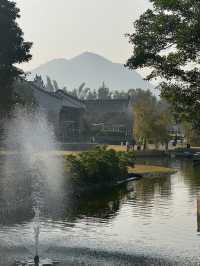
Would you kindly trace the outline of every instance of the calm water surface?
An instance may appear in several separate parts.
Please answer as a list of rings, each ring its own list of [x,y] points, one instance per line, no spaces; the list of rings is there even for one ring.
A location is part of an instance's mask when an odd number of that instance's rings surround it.
[[[190,161],[182,161],[160,162],[155,162],[169,165],[176,169],[177,173],[169,177],[144,179],[130,183],[126,186],[108,191],[101,191],[93,193],[78,193],[69,186],[62,200],[51,199],[49,211],[42,214],[41,222],[40,249],[42,255],[61,259],[64,265],[200,265],[200,209],[198,214],[198,205],[200,207],[200,168],[194,169]],[[27,202],[20,201],[20,210],[14,211],[15,205],[9,212],[2,207],[0,225],[0,266],[12,265],[14,259],[32,255],[33,251],[33,214]]]

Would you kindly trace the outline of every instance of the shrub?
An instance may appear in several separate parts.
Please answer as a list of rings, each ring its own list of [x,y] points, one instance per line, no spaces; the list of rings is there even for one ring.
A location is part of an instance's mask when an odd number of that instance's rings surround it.
[[[94,150],[81,153],[77,156],[71,155],[67,156],[67,160],[70,164],[71,171],[74,175],[76,177],[80,178],[80,181],[88,183],[99,183],[112,182],[124,178],[128,175],[128,166],[134,166],[135,157],[133,152],[117,152],[112,149],[107,149],[105,145],[104,147],[96,147]]]

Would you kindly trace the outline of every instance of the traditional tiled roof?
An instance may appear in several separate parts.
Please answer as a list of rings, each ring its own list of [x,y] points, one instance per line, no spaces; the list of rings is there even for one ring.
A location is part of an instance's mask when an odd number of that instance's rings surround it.
[[[63,108],[67,107],[72,108],[85,109],[85,106],[83,102],[76,98],[68,94],[61,90],[58,90],[58,91],[54,93],[55,92],[49,92],[46,90],[38,86],[33,82],[29,82],[29,83],[34,89],[39,91],[45,94],[46,94],[51,97],[61,101],[61,103],[63,106]]]
[[[67,93],[62,90],[58,90],[55,94],[60,97],[62,97],[63,101],[63,103],[66,103],[66,105],[70,105],[74,107],[74,108],[78,108],[85,109],[85,105],[82,101],[75,97],[70,95],[70,94]]]

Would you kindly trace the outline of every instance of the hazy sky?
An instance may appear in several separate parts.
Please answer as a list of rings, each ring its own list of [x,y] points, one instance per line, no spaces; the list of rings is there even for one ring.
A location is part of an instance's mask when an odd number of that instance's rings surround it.
[[[21,10],[21,15],[20,24],[25,34],[25,39],[35,42],[32,49],[33,59],[30,63],[24,65],[24,69],[31,69],[54,58],[70,58],[86,51],[93,52],[104,56],[112,61],[124,63],[131,53],[131,47],[124,35],[126,32],[132,32],[133,26],[133,21],[150,6],[149,0],[16,0],[17,3]]]

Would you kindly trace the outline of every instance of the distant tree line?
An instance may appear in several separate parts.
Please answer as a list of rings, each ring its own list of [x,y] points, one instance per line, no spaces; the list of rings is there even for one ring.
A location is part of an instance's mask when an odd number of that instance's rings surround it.
[[[97,89],[91,89],[85,86],[85,83],[81,84],[78,88],[76,88],[71,91],[66,91],[70,94],[82,100],[102,100],[117,99],[128,98],[130,93],[131,93],[131,89],[129,92],[122,91],[124,90],[118,91],[120,90],[111,91],[108,86],[107,87],[104,81],[101,86]]]
[[[138,91],[142,91],[142,89],[131,89],[127,91],[119,90],[110,90],[108,86],[107,86],[104,81],[101,86],[97,89],[92,89],[86,86],[86,83],[84,82],[79,86],[78,87],[71,90],[67,89],[67,87],[63,87],[63,88],[59,87],[58,82],[55,80],[51,80],[50,76],[46,76],[46,81],[45,83],[40,75],[36,75],[34,79],[35,84],[41,88],[50,92],[55,92],[59,90],[62,90],[68,94],[81,100],[99,100],[120,99],[125,99],[137,97]]]

